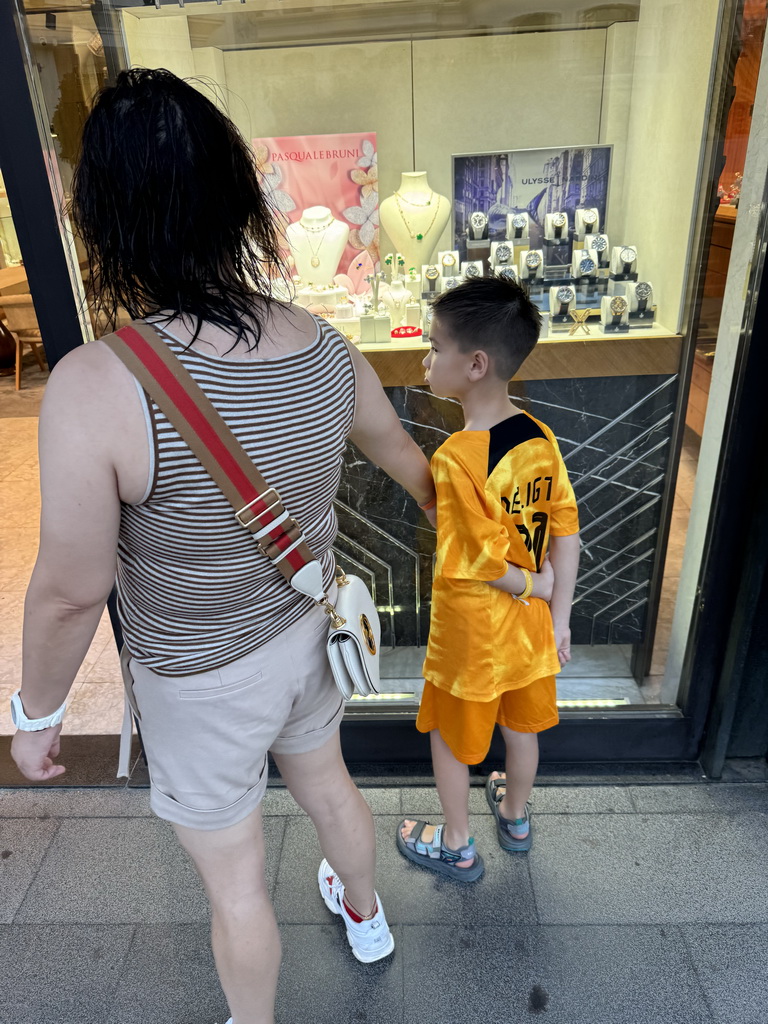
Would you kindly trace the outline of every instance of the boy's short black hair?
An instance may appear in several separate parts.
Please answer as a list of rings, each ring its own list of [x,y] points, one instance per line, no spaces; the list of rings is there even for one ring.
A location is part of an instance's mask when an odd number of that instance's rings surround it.
[[[486,351],[491,358],[495,374],[503,380],[510,380],[536,345],[541,327],[541,319],[538,308],[531,302],[525,289],[513,281],[498,277],[484,277],[467,280],[460,285],[441,294],[432,305],[433,315],[463,351],[478,349]]]

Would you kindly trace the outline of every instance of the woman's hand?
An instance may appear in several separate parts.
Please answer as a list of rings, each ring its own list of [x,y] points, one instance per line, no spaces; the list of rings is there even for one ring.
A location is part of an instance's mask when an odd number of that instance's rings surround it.
[[[48,781],[63,774],[67,769],[62,765],[53,764],[53,760],[59,756],[61,724],[35,732],[17,731],[13,738],[11,746],[11,754],[21,773],[29,780],[39,782]]]

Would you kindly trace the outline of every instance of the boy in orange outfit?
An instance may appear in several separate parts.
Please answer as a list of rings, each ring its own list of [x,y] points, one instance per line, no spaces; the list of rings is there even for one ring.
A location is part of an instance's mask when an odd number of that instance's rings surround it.
[[[431,349],[424,361],[427,381],[434,394],[460,400],[466,427],[450,436],[431,458],[437,500],[437,549],[430,632],[424,668],[425,684],[416,728],[429,733],[437,788],[445,816],[445,826],[405,818],[397,830],[397,845],[407,859],[457,880],[474,881],[483,874],[483,861],[468,833],[469,766],[485,759],[496,722],[506,743],[506,778],[496,771],[487,781],[486,793],[497,823],[498,840],[505,850],[529,850],[531,841],[528,801],[538,766],[538,733],[557,724],[555,675],[570,658],[570,614],[579,558],[578,517],[574,495],[554,436],[549,428],[510,403],[507,384],[536,345],[541,323],[538,311],[518,284],[499,278],[472,279],[440,296],[434,303],[430,334]]]

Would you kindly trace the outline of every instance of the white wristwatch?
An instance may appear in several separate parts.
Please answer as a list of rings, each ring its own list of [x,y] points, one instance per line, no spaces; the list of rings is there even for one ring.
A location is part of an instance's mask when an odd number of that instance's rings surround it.
[[[17,729],[28,732],[41,731],[59,724],[63,719],[66,708],[66,701],[50,715],[43,718],[29,719],[24,710],[20,697],[20,691],[16,691],[12,696],[10,702],[13,723]]]

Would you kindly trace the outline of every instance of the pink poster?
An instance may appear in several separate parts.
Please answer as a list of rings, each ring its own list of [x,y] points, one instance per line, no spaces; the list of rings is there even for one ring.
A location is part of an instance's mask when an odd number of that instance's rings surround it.
[[[315,206],[328,207],[335,218],[347,224],[350,230],[349,240],[337,271],[350,278],[353,294],[368,290],[364,278],[378,268],[379,252],[378,170],[375,132],[327,135],[253,139],[259,170],[270,194],[274,207],[284,215],[287,223],[299,221],[303,210]]]

